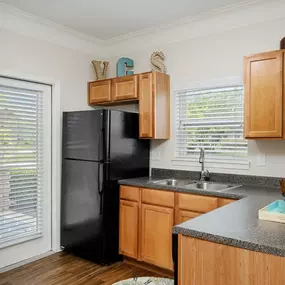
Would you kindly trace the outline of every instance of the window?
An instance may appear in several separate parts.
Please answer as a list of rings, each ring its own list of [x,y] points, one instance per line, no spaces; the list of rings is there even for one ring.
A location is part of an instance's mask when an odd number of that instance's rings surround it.
[[[244,91],[243,86],[233,86],[231,87],[225,87],[208,89],[194,90],[184,90],[176,92],[176,158],[183,160],[193,160],[198,161],[200,148],[205,148],[205,161],[217,164],[222,163],[245,163],[247,154],[247,142],[243,137],[243,97]]]
[[[0,248],[5,246],[9,241],[9,244],[19,242],[19,239],[33,237],[42,235],[42,199],[43,145],[43,96],[42,92],[6,87],[0,85]]]

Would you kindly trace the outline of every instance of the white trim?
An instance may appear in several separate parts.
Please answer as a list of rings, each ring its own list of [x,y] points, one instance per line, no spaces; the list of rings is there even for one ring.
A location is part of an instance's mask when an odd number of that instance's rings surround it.
[[[202,13],[197,16],[184,18],[166,25],[154,27],[116,37],[106,40],[102,40],[66,27],[30,14],[0,2],[0,28],[6,29],[27,36],[56,44],[70,49],[74,49],[84,53],[104,58],[108,57],[124,55],[127,53],[145,49],[160,48],[162,45],[175,42],[181,42],[190,39],[211,35],[218,33],[252,25],[280,19],[284,19],[285,2],[282,0],[274,0],[270,1],[260,0],[245,0],[243,2]]]
[[[234,11],[239,11],[246,8],[246,9],[250,7],[267,1],[263,0],[246,0],[239,3],[232,4],[224,6],[220,8],[214,9],[188,17],[183,18],[164,25],[159,25],[152,27],[129,33],[118,36],[105,40],[105,44],[111,45],[128,40],[135,38],[144,36],[148,36],[152,34],[158,33],[175,28],[180,28],[187,24],[195,22],[199,22],[212,17],[219,17],[220,15]]]
[[[118,40],[108,40],[108,52],[110,57],[119,56],[134,52],[137,53],[142,50],[161,49],[164,45],[181,42],[188,40],[212,35],[240,28],[285,18],[284,12],[285,8],[285,2],[281,0],[274,0],[270,1],[245,1],[243,5],[226,10],[215,11],[211,11],[198,18],[193,18],[173,26],[161,27],[131,34]],[[278,48],[278,42],[275,47],[274,42],[271,49]]]
[[[16,263],[5,267],[4,268],[0,268],[0,273],[3,273],[11,270],[33,262],[43,258],[51,255],[55,253],[54,251],[50,251],[44,254],[39,255],[32,258],[30,258],[26,260],[19,262]]]
[[[7,71],[0,73],[0,76],[11,78],[19,80],[28,81],[52,86],[52,104],[51,108],[52,116],[52,143],[51,141],[52,149],[52,179],[51,184],[52,194],[52,250],[56,252],[60,250],[60,211],[61,169],[61,118],[60,93],[60,81],[47,77],[41,77]]]
[[[61,122],[60,93],[60,82],[52,84],[52,251],[60,251],[60,210],[61,188],[61,143],[61,131],[62,127]]]
[[[2,28],[8,30],[18,33],[22,35],[34,38],[48,42],[67,48],[79,51],[86,54],[97,56],[103,56],[104,52],[103,46],[103,42],[100,40],[86,35],[41,18],[25,12],[8,5],[1,3],[0,4],[2,26],[1,24]]]
[[[245,162],[240,161],[235,163],[232,163],[220,162],[220,160],[218,164],[213,162],[205,162],[205,168],[210,169],[214,168],[223,169],[242,170],[249,170],[250,168],[250,162],[248,161],[243,161]],[[196,167],[200,169],[201,166],[200,165],[197,160],[187,159],[183,159],[173,158],[171,161],[173,166],[188,167]]]

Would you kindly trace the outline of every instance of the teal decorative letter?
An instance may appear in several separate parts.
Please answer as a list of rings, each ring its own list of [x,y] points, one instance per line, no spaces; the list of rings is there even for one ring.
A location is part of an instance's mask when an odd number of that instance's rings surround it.
[[[134,61],[132,59],[128,58],[120,58],[117,62],[117,77],[119,77],[127,75],[133,75],[134,73],[133,71],[129,70],[126,69],[129,68],[133,68],[134,66]]]

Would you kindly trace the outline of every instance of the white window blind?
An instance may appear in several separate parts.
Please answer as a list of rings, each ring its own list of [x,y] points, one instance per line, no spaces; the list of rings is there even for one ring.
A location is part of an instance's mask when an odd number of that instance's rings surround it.
[[[188,160],[198,161],[199,152],[201,147],[205,149],[205,161],[215,163],[240,163],[247,162],[246,158],[247,154],[247,142],[243,137],[243,99],[244,91],[243,86],[233,86],[231,87],[225,87],[208,89],[194,90],[184,90],[176,92],[176,159]]]
[[[26,240],[35,238],[41,236],[42,232],[42,181],[43,159],[43,134],[42,130],[43,112],[43,97],[42,92],[38,92],[7,87],[0,85],[0,248],[19,242],[19,240]]]

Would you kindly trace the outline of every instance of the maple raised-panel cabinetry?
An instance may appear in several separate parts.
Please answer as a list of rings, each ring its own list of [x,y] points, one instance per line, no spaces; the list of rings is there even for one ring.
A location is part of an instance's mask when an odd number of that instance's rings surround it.
[[[119,246],[120,254],[122,254],[133,258],[137,258],[138,256],[138,216],[139,218],[138,202],[130,201],[120,200],[120,217],[119,242]]]
[[[163,73],[155,72],[150,72],[148,73],[139,74],[139,120],[140,138],[157,139],[170,139],[170,79],[169,75]]]
[[[120,101],[133,100],[138,99],[138,79],[137,75],[134,75],[130,76],[126,76],[112,79],[112,97],[113,101]]]
[[[146,204],[142,204],[142,212],[141,217],[142,221],[141,236],[141,260],[166,269],[173,270],[172,255],[172,231],[174,224],[174,209],[159,206],[155,206]]]
[[[88,101],[89,105],[112,105],[127,102],[135,102],[139,101],[139,137],[143,139],[170,139],[170,78],[167,74],[156,72],[148,72],[145,73],[102,80],[91,82],[88,83]]]
[[[191,211],[183,210],[179,209],[178,214],[178,221],[176,222],[181,223],[182,223],[189,220],[199,216],[203,213],[200,213]]]
[[[176,193],[169,191],[134,187],[120,185],[120,210],[119,243],[120,253],[128,257],[164,268],[173,271],[172,252],[172,233],[174,225],[197,217],[205,213],[233,202],[235,200],[182,193]]]
[[[244,102],[245,106],[244,111],[244,137],[250,139],[285,139],[285,116],[284,111],[285,105],[284,90],[283,86],[284,82],[284,50],[279,50],[246,57],[244,59],[244,78],[245,98]]]
[[[105,80],[101,80],[92,82],[89,82],[88,87],[89,90],[88,95],[89,93],[88,100],[90,105],[95,104],[99,104],[103,103],[110,102],[112,101],[111,84],[111,80],[109,79]]]

